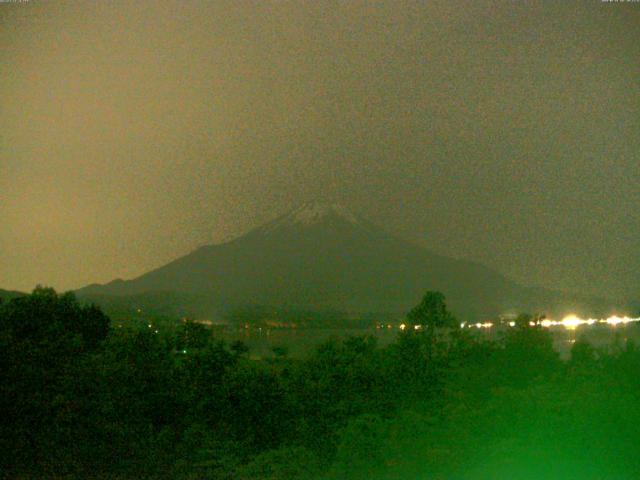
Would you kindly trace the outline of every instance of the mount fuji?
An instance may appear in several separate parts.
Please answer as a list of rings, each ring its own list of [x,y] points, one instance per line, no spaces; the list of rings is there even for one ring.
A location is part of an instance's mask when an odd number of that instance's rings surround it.
[[[102,285],[93,284],[77,291],[78,296],[90,298],[100,303],[117,301],[115,297],[148,296],[170,303],[175,311],[203,315],[215,315],[230,308],[251,304],[316,309],[335,309],[352,312],[383,312],[401,314],[411,308],[426,290],[439,290],[445,294],[449,306],[461,319],[470,320],[495,316],[502,313],[522,311],[549,312],[579,307],[590,312],[603,308],[602,301],[578,295],[568,295],[545,289],[519,285],[493,270],[478,263],[446,257],[396,237],[340,205],[310,202],[229,242],[201,247],[189,254],[131,280],[118,280]]]

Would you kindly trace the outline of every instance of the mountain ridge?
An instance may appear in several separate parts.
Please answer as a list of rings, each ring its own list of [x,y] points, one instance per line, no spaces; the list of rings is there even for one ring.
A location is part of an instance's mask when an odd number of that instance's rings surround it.
[[[138,295],[164,291],[206,298],[201,313],[214,315],[218,312],[243,304],[285,305],[309,308],[337,308],[350,311],[370,312],[375,311],[404,312],[417,302],[425,290],[440,290],[445,294],[453,311],[462,318],[471,320],[513,311],[558,311],[562,309],[598,313],[614,307],[605,300],[581,295],[569,295],[538,287],[524,286],[477,262],[446,257],[395,236],[338,204],[309,202],[224,243],[204,246],[131,280],[116,280],[103,285],[91,285],[77,291],[79,296]]]

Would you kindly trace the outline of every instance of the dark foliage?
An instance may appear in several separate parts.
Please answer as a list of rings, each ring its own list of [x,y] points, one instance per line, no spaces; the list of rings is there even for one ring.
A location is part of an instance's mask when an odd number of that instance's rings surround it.
[[[441,296],[429,294],[413,312],[409,321],[434,326],[423,330],[406,329],[393,344],[381,348],[372,337],[356,337],[325,342],[303,359],[288,356],[285,349],[277,349],[269,360],[252,359],[244,344],[226,345],[202,325],[187,322],[169,333],[149,328],[109,328],[108,319],[95,307],[80,307],[73,296],[39,288],[29,295],[0,304],[0,475],[7,478],[186,479],[497,479],[634,478],[640,469],[640,352],[632,343],[618,345],[605,352],[580,341],[574,345],[571,359],[563,363],[553,349],[550,333],[523,320],[497,341],[485,341],[455,328]]]

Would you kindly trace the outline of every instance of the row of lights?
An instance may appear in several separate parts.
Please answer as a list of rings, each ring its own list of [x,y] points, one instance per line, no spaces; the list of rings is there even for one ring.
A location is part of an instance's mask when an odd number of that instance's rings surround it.
[[[626,324],[640,321],[640,318],[631,318],[626,316],[622,317],[618,316],[612,316],[605,319],[582,319],[574,315],[569,315],[559,321],[547,319],[532,321],[529,322],[529,326],[541,326],[545,328],[561,326],[567,329],[572,330],[582,325],[607,324],[612,326],[616,326],[622,324]],[[494,322],[482,322],[472,323],[462,322],[459,327],[464,328],[488,329],[494,326]],[[399,325],[399,329],[403,331],[411,327],[403,323]],[[387,325],[379,325],[378,328],[386,328],[390,329],[394,327],[391,324]],[[413,325],[413,330],[420,330],[424,327],[421,325]],[[506,324],[510,327],[515,327],[517,322],[511,321]]]
[[[612,316],[605,319],[582,319],[574,315],[569,315],[559,321],[545,319],[529,322],[529,326],[540,326],[547,328],[557,326],[561,326],[567,329],[572,330],[583,325],[606,324],[614,326],[636,322],[640,322],[640,318],[631,318],[626,316],[622,317],[618,316]],[[476,329],[491,328],[494,324],[491,322],[477,323],[470,323],[462,322],[460,328],[478,328]],[[507,324],[511,327],[516,327],[516,322],[511,321]]]

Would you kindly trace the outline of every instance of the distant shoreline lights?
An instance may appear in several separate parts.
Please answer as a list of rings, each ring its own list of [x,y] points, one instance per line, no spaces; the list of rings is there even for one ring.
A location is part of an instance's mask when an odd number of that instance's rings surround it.
[[[571,314],[558,321],[550,319],[543,319],[529,322],[529,326],[540,326],[546,328],[554,327],[558,326],[563,327],[568,330],[574,330],[580,326],[584,325],[605,324],[612,326],[623,325],[630,323],[639,322],[640,318],[636,318],[615,316],[611,316],[605,319],[596,319],[592,318],[586,319],[579,318],[578,316]],[[490,322],[476,323],[468,323],[464,322],[460,324],[461,328],[471,328],[484,329],[493,327],[494,323]],[[517,322],[511,321],[505,324],[511,327],[515,327]]]

